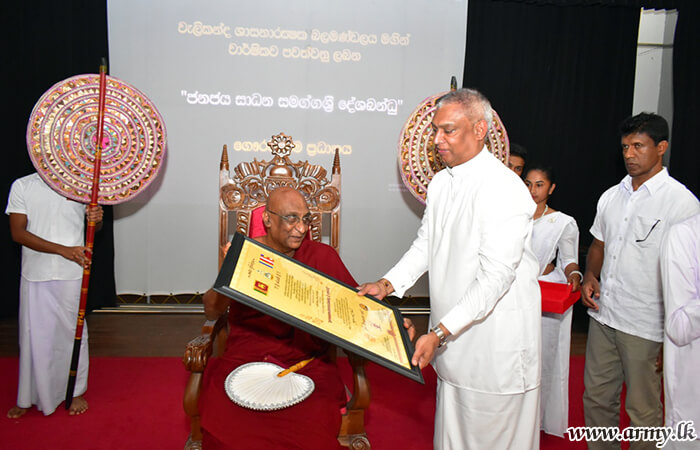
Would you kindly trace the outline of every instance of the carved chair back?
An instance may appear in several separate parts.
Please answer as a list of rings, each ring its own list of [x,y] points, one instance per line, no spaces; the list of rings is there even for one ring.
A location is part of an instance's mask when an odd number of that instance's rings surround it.
[[[272,154],[272,159],[268,161],[255,159],[251,162],[242,162],[230,170],[226,144],[223,148],[220,165],[219,194],[219,267],[222,263],[225,255],[226,248],[235,230],[249,237],[256,209],[266,205],[269,193],[279,187],[285,186],[294,188],[303,194],[306,199],[312,218],[308,233],[311,239],[321,241],[327,228],[329,245],[339,251],[340,201],[340,186],[341,176],[338,148],[335,152],[330,180],[325,169],[319,165],[312,164],[307,161],[292,162],[289,155],[296,146],[291,137],[281,133],[273,136],[267,144]]]

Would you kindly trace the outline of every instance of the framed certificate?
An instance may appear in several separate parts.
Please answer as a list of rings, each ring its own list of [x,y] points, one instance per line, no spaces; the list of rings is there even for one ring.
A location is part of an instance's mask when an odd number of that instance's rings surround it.
[[[403,319],[397,308],[369,296],[358,296],[356,289],[326,275],[236,232],[214,286],[214,290],[237,301],[383,366],[420,383],[424,383],[420,368],[411,364],[413,347],[403,326]]]

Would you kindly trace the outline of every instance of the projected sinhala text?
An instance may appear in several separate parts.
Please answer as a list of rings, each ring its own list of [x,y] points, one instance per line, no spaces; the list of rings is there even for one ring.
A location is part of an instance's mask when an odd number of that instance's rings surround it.
[[[411,37],[410,33],[403,34],[396,32],[372,33],[363,33],[352,30],[339,31],[335,30],[325,31],[313,28],[310,34],[303,30],[283,29],[279,28],[235,27],[231,34],[231,28],[223,23],[215,25],[210,25],[197,21],[190,23],[180,21],[177,28],[179,34],[188,35],[198,38],[209,36],[220,36],[227,39],[238,38],[268,39],[279,41],[311,42],[322,45],[340,44],[345,45],[357,45],[363,47],[378,45],[387,46],[401,46],[406,47],[410,46]],[[227,48],[228,55],[236,56],[276,58],[311,60],[327,63],[361,62],[362,58],[361,52],[347,48],[330,50],[309,45],[301,46],[281,47],[275,44],[263,45],[257,42],[231,41]]]
[[[277,102],[271,97],[256,93],[249,95],[233,95],[223,94],[219,91],[213,94],[209,94],[197,91],[180,90],[180,94],[191,105],[235,106],[240,107],[263,107],[267,108],[275,106],[283,109],[320,110],[328,113],[333,112],[337,105],[338,110],[353,114],[359,112],[371,112],[384,113],[391,116],[397,115],[399,107],[403,105],[403,99],[384,98],[380,100],[373,98],[359,99],[354,96],[336,101],[333,96],[327,95],[322,98],[310,95],[302,96],[293,95],[277,97]]]
[[[335,153],[334,152],[337,147],[342,155],[352,155],[352,145],[346,144],[329,144],[324,141],[320,141],[313,143],[303,143],[302,141],[294,140],[295,146],[291,152],[297,154],[302,152],[309,156]],[[260,141],[235,141],[232,146],[233,151],[238,152],[253,152],[270,153],[270,149],[267,144],[267,139]]]

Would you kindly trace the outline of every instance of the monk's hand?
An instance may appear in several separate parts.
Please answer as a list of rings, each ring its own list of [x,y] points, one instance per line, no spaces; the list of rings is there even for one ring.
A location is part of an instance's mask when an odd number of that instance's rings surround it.
[[[438,337],[435,333],[430,332],[423,335],[417,340],[414,353],[412,359],[412,364],[422,369],[430,363],[434,356],[435,352],[439,345],[440,341]]]
[[[591,274],[588,271],[584,277],[583,283],[581,289],[582,299],[582,303],[587,307],[593,309],[598,312],[599,306],[596,301],[600,296],[600,286],[599,282],[596,277]]]
[[[389,281],[383,278],[375,282],[369,283],[364,283],[357,287],[359,296],[369,295],[381,300],[394,291],[393,287]]]
[[[72,247],[63,247],[60,253],[64,258],[74,262],[78,264],[84,268],[90,267],[91,261],[91,254],[89,248],[84,246],[76,246]]]
[[[403,325],[405,329],[406,329],[410,340],[413,342],[416,336],[416,328],[412,321],[408,318],[404,318],[403,321]]]

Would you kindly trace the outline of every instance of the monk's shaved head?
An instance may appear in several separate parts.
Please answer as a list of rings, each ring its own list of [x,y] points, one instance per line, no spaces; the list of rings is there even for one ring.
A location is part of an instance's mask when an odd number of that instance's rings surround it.
[[[296,190],[290,187],[283,186],[275,189],[268,195],[267,209],[277,212],[279,212],[285,208],[285,205],[302,203],[306,206],[306,202],[303,196]]]

